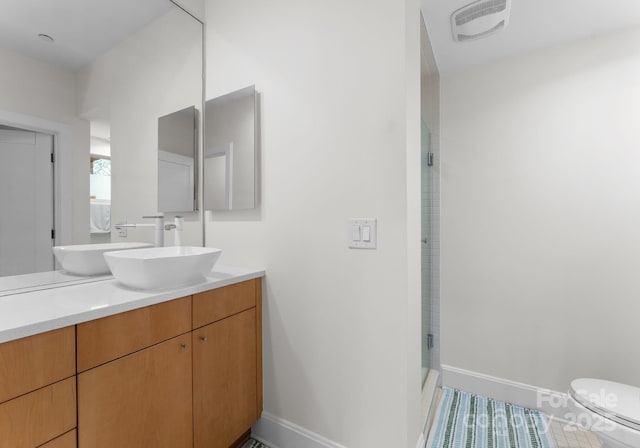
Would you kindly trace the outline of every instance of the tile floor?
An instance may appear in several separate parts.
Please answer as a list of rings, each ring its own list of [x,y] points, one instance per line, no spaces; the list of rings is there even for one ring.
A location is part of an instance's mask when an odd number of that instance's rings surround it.
[[[601,445],[596,436],[591,432],[582,430],[573,426],[564,424],[557,421],[551,423],[550,429],[552,438],[555,443],[556,448],[601,448]]]

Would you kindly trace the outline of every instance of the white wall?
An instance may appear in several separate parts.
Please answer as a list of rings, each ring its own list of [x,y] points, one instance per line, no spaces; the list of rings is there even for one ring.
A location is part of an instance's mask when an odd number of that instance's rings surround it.
[[[207,3],[207,98],[214,98],[254,83],[261,96],[261,206],[257,211],[215,213],[206,223],[206,244],[224,250],[220,263],[264,266],[267,272],[264,299],[264,385],[265,411],[348,447],[415,447],[421,428],[419,421],[420,408],[419,169],[419,8],[417,2],[386,0],[375,2],[330,0],[316,3],[279,0],[266,3],[253,0],[212,0]],[[351,217],[378,218],[378,250],[349,250],[346,241],[347,219]],[[408,248],[409,238],[416,243]]]
[[[58,193],[65,196],[62,210],[58,210],[57,225],[59,234],[65,235],[65,240],[58,243],[66,244],[87,242],[89,237],[89,184],[88,169],[89,123],[77,118],[75,104],[75,78],[74,74],[0,47],[0,95],[0,110],[7,116],[23,116],[11,124],[17,126],[34,123],[39,123],[43,120],[56,123],[56,129],[47,129],[41,125],[29,126],[29,129],[44,131],[57,131],[63,127],[68,129],[69,133],[63,158],[59,157],[58,162],[66,165],[56,172],[58,185],[62,178],[72,177],[68,187]]]
[[[109,121],[112,169],[112,224],[123,222],[134,223],[146,222],[141,216],[157,214],[157,185],[158,118],[190,106],[201,109],[202,37],[200,24],[177,7],[110,50],[78,74],[78,107],[80,115]],[[201,245],[201,226],[199,212],[185,214],[184,245]],[[114,228],[111,241],[140,241],[153,242],[153,231],[146,229],[129,229],[127,238],[122,240]],[[167,232],[165,241],[169,246],[173,240],[173,232]]]
[[[637,278],[640,265],[640,152],[637,147],[640,140],[640,29],[585,41],[449,75],[442,79],[442,142],[444,150],[442,173],[442,271],[443,314],[442,355],[444,364],[553,390],[566,391],[571,379],[579,377],[601,377],[640,386],[640,359],[637,354],[640,283]]]

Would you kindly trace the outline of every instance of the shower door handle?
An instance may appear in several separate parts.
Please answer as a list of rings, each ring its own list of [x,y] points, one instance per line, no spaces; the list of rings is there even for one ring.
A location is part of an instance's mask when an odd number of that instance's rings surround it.
[[[427,238],[423,238],[421,241],[422,243],[426,245],[427,243],[428,245],[428,241]]]

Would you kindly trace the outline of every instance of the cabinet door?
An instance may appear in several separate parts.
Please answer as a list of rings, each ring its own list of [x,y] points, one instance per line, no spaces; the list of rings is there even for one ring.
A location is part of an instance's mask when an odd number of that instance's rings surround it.
[[[192,375],[191,332],[82,373],[78,375],[78,439],[80,448],[138,448],[143,447],[166,448],[192,448]]]
[[[256,310],[254,308],[193,331],[194,405],[194,448],[227,448],[252,426],[258,417],[257,390]]]

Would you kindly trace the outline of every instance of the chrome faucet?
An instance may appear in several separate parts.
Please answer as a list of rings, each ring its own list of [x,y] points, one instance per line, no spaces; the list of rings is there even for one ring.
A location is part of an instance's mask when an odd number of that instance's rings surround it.
[[[184,218],[183,216],[175,216],[173,224],[165,224],[164,229],[167,230],[175,229],[174,246],[182,246],[182,237]]]
[[[154,219],[154,224],[148,224],[147,223],[141,224],[116,224],[114,227],[117,229],[125,228],[148,227],[153,227],[155,230],[155,239],[154,243],[156,247],[164,247],[164,215],[156,215],[154,216],[143,216],[142,219]]]

